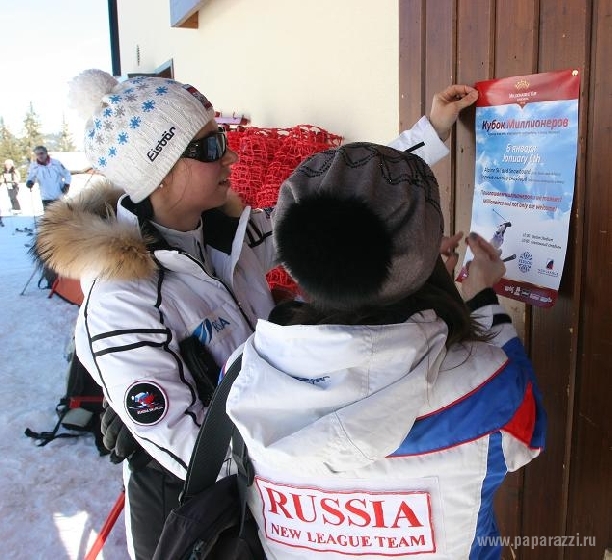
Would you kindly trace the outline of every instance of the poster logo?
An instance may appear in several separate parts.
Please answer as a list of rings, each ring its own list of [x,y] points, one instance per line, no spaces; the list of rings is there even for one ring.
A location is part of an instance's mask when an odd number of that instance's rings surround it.
[[[555,262],[553,258],[547,258],[545,262],[545,268],[539,268],[538,271],[539,274],[550,277],[558,278],[560,273],[555,270]]]
[[[520,79],[522,80],[518,80],[515,84],[515,88],[518,90],[524,89],[528,89],[530,85],[529,81],[525,79]]]
[[[533,258],[532,254],[528,252],[524,252],[519,256],[518,263],[518,267],[521,272],[526,273],[531,270]]]

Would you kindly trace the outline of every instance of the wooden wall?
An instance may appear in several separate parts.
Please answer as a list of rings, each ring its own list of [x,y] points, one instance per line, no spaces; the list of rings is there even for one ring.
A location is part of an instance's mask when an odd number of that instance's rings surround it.
[[[429,109],[433,94],[452,83],[470,84],[487,79],[575,68],[581,69],[579,149],[573,209],[568,244],[568,251],[557,304],[551,309],[534,308],[503,298],[529,351],[544,395],[549,424],[545,453],[521,471],[508,477],[496,503],[502,534],[513,536],[590,536],[596,539],[594,547],[521,547],[504,550],[505,560],[602,560],[606,548],[612,545],[612,0],[399,0],[399,40],[400,130],[410,125]],[[474,109],[463,112],[451,140],[451,157],[433,167],[441,185],[447,233],[470,229],[474,177]]]

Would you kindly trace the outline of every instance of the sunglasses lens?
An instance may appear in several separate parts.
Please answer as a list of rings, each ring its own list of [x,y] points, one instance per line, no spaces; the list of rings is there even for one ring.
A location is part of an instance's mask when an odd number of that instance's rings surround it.
[[[192,142],[188,145],[182,157],[192,158],[202,162],[212,162],[217,161],[222,158],[226,151],[227,147],[227,140],[224,132],[219,131],[205,137]]]
[[[205,144],[206,148],[206,161],[215,161],[221,159],[226,150],[225,137],[223,133],[218,132],[213,135],[208,137]]]

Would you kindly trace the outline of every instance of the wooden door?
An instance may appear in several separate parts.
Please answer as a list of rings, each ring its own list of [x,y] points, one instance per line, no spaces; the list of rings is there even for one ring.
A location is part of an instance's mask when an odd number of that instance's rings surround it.
[[[429,108],[433,93],[452,83],[472,83],[493,78],[575,68],[582,72],[579,117],[580,121],[578,162],[567,255],[557,304],[551,309],[534,308],[502,298],[530,354],[544,397],[549,422],[546,451],[519,473],[509,475],[495,503],[503,535],[527,537],[552,537],[551,546],[521,546],[504,550],[504,558],[527,560],[602,560],[606,547],[612,547],[612,318],[612,204],[612,0],[399,0],[399,39],[400,130],[408,126]],[[451,157],[433,168],[441,185],[447,233],[470,228],[474,179],[474,109],[464,111],[451,140]],[[595,538],[594,546],[568,546],[577,536]]]

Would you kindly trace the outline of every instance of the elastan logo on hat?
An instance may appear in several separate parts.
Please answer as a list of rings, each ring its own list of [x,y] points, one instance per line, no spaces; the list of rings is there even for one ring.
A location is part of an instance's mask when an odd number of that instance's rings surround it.
[[[161,138],[158,142],[156,147],[148,151],[147,154],[149,160],[153,162],[172,138],[177,127],[173,126],[169,128],[169,130],[165,131]]]

